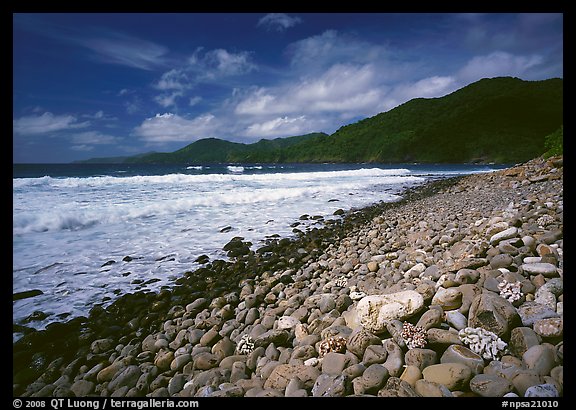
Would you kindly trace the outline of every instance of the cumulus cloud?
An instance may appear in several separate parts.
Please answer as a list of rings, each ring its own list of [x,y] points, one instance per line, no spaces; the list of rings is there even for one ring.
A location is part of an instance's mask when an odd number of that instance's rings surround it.
[[[53,132],[81,128],[89,126],[90,122],[78,122],[78,119],[72,115],[55,115],[50,112],[46,112],[41,115],[36,115],[26,116],[13,120],[13,133],[21,135],[39,135],[48,134]]]
[[[219,82],[226,78],[244,75],[258,69],[252,58],[251,52],[243,51],[235,53],[222,49],[209,50],[205,52],[202,48],[198,48],[193,54],[183,65],[174,68],[162,74],[159,80],[153,84],[153,88],[164,92],[154,97],[154,101],[165,108],[175,107],[177,98],[182,97],[188,92],[199,84]],[[191,98],[189,106],[199,103],[201,99]]]
[[[378,62],[384,64],[391,55],[385,46],[365,41],[351,35],[341,33],[335,30],[327,30],[321,34],[309,37],[290,44],[287,48],[286,53],[290,58],[291,66],[296,69],[302,68],[307,71],[314,69],[324,69],[338,63],[359,64],[373,63]],[[387,63],[385,68],[389,68]]]
[[[471,59],[458,73],[458,77],[464,81],[468,82],[477,80],[485,77],[512,76],[522,77],[531,69],[539,65],[543,62],[542,56],[536,54],[527,56],[519,55],[514,55],[510,53],[500,51],[496,51],[487,55],[477,56]]]
[[[153,86],[157,89],[162,90],[183,90],[191,87],[191,80],[188,75],[184,70],[180,69],[171,69],[163,74],[158,82]]]
[[[192,119],[187,119],[176,114],[169,113],[158,114],[154,117],[145,119],[142,124],[138,126],[134,129],[133,134],[150,143],[189,142],[208,137],[217,137],[218,124],[215,116],[211,114],[202,115]]]
[[[183,96],[183,92],[179,91],[174,91],[176,92],[162,94],[155,97],[154,100],[160,105],[165,108],[168,108],[172,106],[176,106],[176,99]]]
[[[266,28],[269,31],[275,31],[282,32],[289,28],[294,26],[302,22],[301,18],[294,16],[290,16],[286,14],[282,13],[270,13],[259,19],[257,26]]]
[[[357,66],[348,64],[337,64],[317,77],[305,78],[293,83],[273,89],[260,88],[255,90],[238,103],[235,110],[237,114],[255,115],[272,114],[286,114],[304,111],[308,112],[345,111],[351,110],[360,111],[369,109],[376,103],[381,94],[375,75],[374,67],[370,65]]]
[[[290,118],[286,116],[282,117],[278,117],[261,123],[254,123],[247,127],[245,134],[246,136],[260,138],[273,137],[303,134],[314,131],[310,127],[311,124],[307,121],[306,117],[304,115]]]

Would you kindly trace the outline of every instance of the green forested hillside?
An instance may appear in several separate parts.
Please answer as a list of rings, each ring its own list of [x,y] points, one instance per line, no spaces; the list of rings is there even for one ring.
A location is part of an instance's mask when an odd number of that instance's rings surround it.
[[[341,161],[350,162],[363,161],[396,162],[416,161],[423,162],[467,162],[471,161],[512,162],[528,160],[543,153],[545,137],[559,128],[563,122],[563,80],[559,79],[532,82],[524,81],[514,78],[496,78],[481,80],[444,97],[427,99],[414,99],[389,111],[341,128],[329,137],[310,143],[305,142],[289,147],[286,154],[287,161]]]
[[[415,98],[389,111],[342,127],[331,135],[320,133],[270,140],[263,139],[254,144],[241,144],[213,138],[200,140],[172,153],[156,153],[128,158],[123,162],[174,163],[239,162],[265,163],[294,162],[489,162],[503,163],[527,161],[546,152],[545,137],[559,130],[563,123],[563,80],[558,78],[540,81],[527,81],[510,77],[499,77],[478,81],[440,98]]]

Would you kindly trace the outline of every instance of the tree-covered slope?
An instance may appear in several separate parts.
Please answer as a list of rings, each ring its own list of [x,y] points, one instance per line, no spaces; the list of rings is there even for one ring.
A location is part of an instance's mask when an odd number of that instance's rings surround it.
[[[246,162],[251,163],[310,162],[448,162],[460,163],[475,161],[505,163],[526,161],[546,152],[545,138],[559,129],[563,123],[563,80],[558,78],[539,81],[525,81],[511,76],[479,80],[443,97],[413,99],[391,110],[340,128],[333,134],[318,133],[270,140],[264,139],[252,144],[236,143],[214,138],[198,140],[173,153],[156,153],[127,158],[124,162],[169,163],[213,163]]]
[[[288,147],[285,157],[287,161],[343,161],[348,162],[367,161],[390,162],[416,161],[425,162],[464,162],[475,161],[514,162],[527,160],[544,153],[544,138],[563,124],[563,80],[527,81],[508,77],[481,80],[443,97],[426,99],[420,98],[411,100],[389,111],[343,127],[330,136],[314,142],[305,142]]]

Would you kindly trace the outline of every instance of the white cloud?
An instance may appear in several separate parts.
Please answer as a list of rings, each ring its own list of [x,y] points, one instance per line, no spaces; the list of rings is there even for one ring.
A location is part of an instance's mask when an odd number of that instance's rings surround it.
[[[455,78],[450,76],[433,76],[413,82],[407,82],[394,86],[379,105],[382,111],[386,111],[395,107],[414,98],[431,98],[443,96],[455,90],[460,87]]]
[[[202,138],[213,137],[217,137],[218,124],[214,115],[210,114],[206,114],[189,120],[173,113],[166,113],[164,114],[158,114],[154,117],[145,119],[142,124],[135,128],[133,134],[150,143],[185,142],[191,142]]]
[[[157,68],[164,63],[163,56],[168,52],[167,48],[152,42],[132,37],[120,33],[110,32],[106,37],[90,38],[82,38],[73,40],[96,53],[95,57],[98,61],[106,63],[123,65],[144,70],[152,70]]]
[[[260,138],[284,136],[292,135],[291,136],[303,134],[314,131],[310,127],[311,124],[308,123],[306,117],[302,115],[302,116],[290,118],[286,116],[282,117],[278,117],[271,120],[260,123],[255,123],[247,127],[245,134],[246,136]]]
[[[198,80],[214,79],[224,77],[242,75],[257,69],[257,66],[253,63],[250,52],[245,51],[241,51],[237,53],[231,53],[224,49],[219,49],[211,50],[200,56],[201,48],[189,59],[190,69],[196,72],[196,76]]]
[[[301,68],[305,70],[309,70],[317,68],[324,69],[338,63],[359,64],[373,63],[377,61],[382,64],[390,57],[390,53],[386,47],[380,44],[375,44],[362,40],[350,35],[340,33],[335,30],[327,30],[321,34],[300,40],[291,44],[287,48],[287,53],[291,60],[291,66],[296,69]]]
[[[531,69],[539,65],[543,62],[542,56],[538,55],[522,56],[500,51],[496,51],[487,55],[477,56],[471,59],[457,74],[459,78],[466,82],[472,82],[486,77],[513,76],[522,77]]]
[[[298,17],[293,17],[283,13],[269,13],[263,17],[259,20],[257,26],[264,26],[267,30],[272,31],[277,31],[281,32],[302,22],[302,19]]]
[[[260,88],[252,92],[238,103],[235,110],[236,114],[249,115],[286,114],[294,113],[341,112],[351,111],[372,112],[382,94],[378,80],[373,66],[368,64],[360,66],[338,63],[317,77],[301,79],[297,82],[273,89]]]
[[[155,97],[154,100],[160,105],[165,108],[168,108],[172,106],[176,106],[176,99],[183,96],[183,92],[179,91],[174,91],[176,92],[162,94]]]
[[[72,115],[55,115],[50,112],[45,112],[44,114],[37,116],[26,116],[13,120],[13,131],[15,134],[26,135],[38,135],[47,134],[58,131],[81,128],[89,126],[90,122],[78,122],[78,119]]]
[[[156,88],[160,90],[183,90],[191,87],[191,81],[187,74],[181,69],[172,69],[162,75],[160,79],[154,86]]]
[[[87,131],[71,135],[73,144],[82,145],[100,145],[115,144],[118,142],[118,138],[110,135],[104,134],[98,131]]]
[[[203,100],[202,97],[198,96],[194,96],[189,99],[189,106],[194,106],[198,104]]]
[[[166,93],[155,98],[156,101],[165,108],[175,105],[175,97],[184,96],[184,93],[201,83],[212,83],[215,81],[220,81],[225,78],[244,75],[258,69],[257,65],[253,62],[251,53],[245,51],[241,51],[237,53],[230,52],[224,49],[216,49],[204,52],[203,48],[198,48],[188,60],[185,64],[174,68],[162,74],[159,80],[153,84],[153,88],[163,91],[174,91],[172,94]]]

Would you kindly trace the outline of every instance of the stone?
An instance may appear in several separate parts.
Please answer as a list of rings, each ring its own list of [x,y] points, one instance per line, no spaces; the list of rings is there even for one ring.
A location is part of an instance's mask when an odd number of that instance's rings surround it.
[[[439,326],[442,321],[443,313],[442,309],[438,308],[439,309],[430,309],[423,313],[415,325],[425,330],[435,327]]]
[[[350,384],[348,380],[347,376],[341,374],[339,375],[329,375],[324,373],[319,375],[314,384],[311,391],[313,397],[341,397],[347,394],[348,387]]]
[[[521,320],[523,326],[533,326],[535,322],[542,319],[552,318],[559,317],[555,310],[543,304],[533,301],[535,302],[526,302],[521,305],[517,310]]]
[[[541,262],[539,263],[533,263],[523,264],[519,267],[525,272],[531,275],[535,275],[542,274],[543,276],[551,278],[557,276],[557,270],[556,266],[550,263]]]
[[[489,241],[491,245],[497,245],[500,241],[508,239],[515,238],[518,233],[518,228],[514,227],[509,227],[511,228],[506,229],[495,234],[490,237]]]
[[[525,392],[524,397],[548,397],[550,398],[555,397],[559,397],[560,395],[555,385],[547,383],[548,384],[542,384],[529,387]]]
[[[416,382],[417,381],[422,378],[422,374],[419,368],[415,366],[411,365],[413,366],[405,366],[405,367],[401,375],[400,374],[400,379],[407,382],[412,386],[414,387]]]
[[[281,316],[276,322],[276,328],[280,330],[288,329],[288,330],[296,327],[300,322],[298,319],[292,316]]]
[[[140,366],[134,365],[130,365],[125,368],[116,375],[108,385],[107,388],[109,391],[113,391],[119,389],[123,387],[127,387],[126,391],[127,390],[135,386],[141,374]]]
[[[264,388],[284,391],[291,379],[295,377],[299,378],[303,383],[304,389],[310,389],[313,387],[316,380],[321,373],[317,368],[310,366],[302,365],[280,364],[274,368],[274,369],[264,384]]]
[[[406,381],[402,380],[398,377],[390,377],[383,388],[379,390],[377,395],[380,397],[418,397],[418,395],[412,386]]]
[[[472,371],[474,375],[481,373],[484,369],[484,359],[479,355],[468,348],[464,346],[460,345],[450,345],[443,353],[440,359],[440,363],[460,363],[464,364],[469,367]]]
[[[358,358],[362,358],[367,347],[371,345],[381,345],[381,339],[369,331],[361,327],[354,330],[348,338],[346,346],[349,351],[355,354]]]
[[[332,352],[328,352],[324,357],[322,361],[322,373],[333,375],[340,375],[349,362],[349,357],[344,354],[340,353]]]
[[[557,358],[554,346],[548,343],[544,343],[544,344],[532,346],[522,355],[522,361],[527,369],[535,371],[538,375],[547,375],[550,373],[551,369],[555,367]]]
[[[76,397],[85,397],[89,395],[94,391],[95,385],[94,383],[83,379],[75,381],[70,387],[70,390],[74,393]]]
[[[363,356],[362,361],[366,366],[370,366],[371,364],[378,363],[383,363],[387,360],[388,352],[384,345],[371,345],[366,348]]]
[[[510,302],[496,294],[491,292],[487,292],[477,296],[470,307],[468,319],[468,327],[476,328],[479,327],[492,332],[504,339],[508,339],[510,333],[513,328],[520,325],[521,321],[520,317],[516,309]]]
[[[563,332],[563,318],[548,318],[546,319],[540,319],[536,321],[533,326],[533,329],[535,333],[544,338],[554,338],[562,336]]]
[[[457,288],[452,287],[447,289],[440,287],[432,299],[431,304],[440,306],[446,311],[450,310],[457,309],[462,305],[462,295],[461,291]]]
[[[469,367],[461,363],[440,363],[442,364],[437,364],[426,367],[422,372],[423,378],[428,381],[444,385],[451,391],[458,390],[467,390],[468,384],[472,377],[472,372]]]
[[[396,319],[400,320],[404,320],[410,317],[419,311],[424,306],[424,300],[421,294],[412,290],[407,290],[390,294],[366,296],[359,301],[356,307],[356,313],[361,324],[370,331],[377,333],[385,330],[387,321]]]
[[[521,357],[527,350],[533,346],[540,345],[541,339],[535,331],[531,327],[522,327],[518,327],[513,329],[511,333],[509,344],[509,351],[517,357]]]
[[[467,317],[457,310],[451,310],[445,312],[445,317],[447,322],[451,325],[457,330],[460,330],[466,327],[467,327]]]
[[[513,384],[508,380],[502,377],[496,375],[480,374],[476,374],[470,381],[470,390],[482,397],[502,397],[506,394],[511,392],[514,388]]]
[[[404,359],[407,366],[411,366],[412,365],[420,369],[421,371],[425,368],[429,366],[437,363],[437,352],[431,349],[416,348],[412,349],[405,353]]]
[[[436,383],[428,381],[424,379],[420,379],[415,382],[414,388],[417,394],[423,397],[453,397],[452,391],[448,390],[446,386]]]

